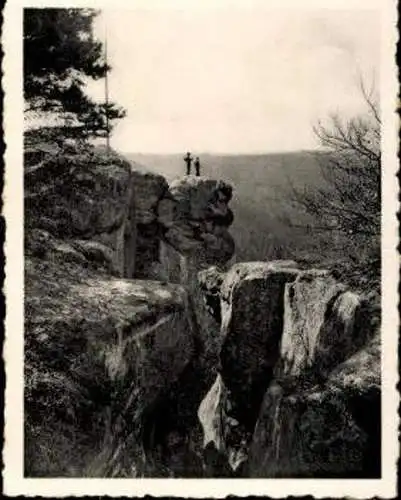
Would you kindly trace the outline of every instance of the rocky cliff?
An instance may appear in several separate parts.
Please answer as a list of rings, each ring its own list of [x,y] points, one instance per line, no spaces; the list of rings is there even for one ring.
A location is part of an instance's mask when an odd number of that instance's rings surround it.
[[[196,422],[196,410],[211,379],[217,356],[214,338],[220,328],[206,312],[198,292],[197,272],[213,262],[223,266],[234,254],[234,243],[227,230],[233,219],[227,205],[231,196],[231,186],[211,179],[187,177],[169,186],[163,177],[149,173],[117,156],[91,147],[36,141],[32,137],[25,149],[25,325],[26,471],[28,475],[151,476],[201,474],[202,470],[188,444],[189,432]]]
[[[380,347],[377,317],[371,298],[358,295],[335,280],[329,272],[300,269],[293,261],[260,262],[232,264],[236,246],[228,230],[234,218],[229,206],[233,188],[221,180],[188,176],[168,184],[162,176],[152,174],[116,155],[90,147],[57,142],[49,143],[30,137],[25,149],[25,471],[28,476],[189,477],[313,477],[378,476],[380,467]]]
[[[293,261],[238,263],[223,275],[215,267],[200,273],[199,279],[212,315],[221,322],[221,339],[219,373],[199,409],[199,416],[203,429],[203,446],[210,474],[251,477],[380,477],[380,378],[381,362],[377,303],[374,297],[361,296],[349,290],[327,271],[301,270]]]

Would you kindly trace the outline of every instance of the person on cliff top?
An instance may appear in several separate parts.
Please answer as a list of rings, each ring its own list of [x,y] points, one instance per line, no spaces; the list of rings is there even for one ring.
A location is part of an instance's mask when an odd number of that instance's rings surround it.
[[[196,176],[200,176],[200,162],[199,157],[196,157],[196,158],[194,162],[195,169],[196,173]]]
[[[190,152],[187,152],[186,156],[184,156],[184,160],[186,164],[187,170],[187,175],[190,175],[191,171],[191,164],[193,160],[193,159]]]

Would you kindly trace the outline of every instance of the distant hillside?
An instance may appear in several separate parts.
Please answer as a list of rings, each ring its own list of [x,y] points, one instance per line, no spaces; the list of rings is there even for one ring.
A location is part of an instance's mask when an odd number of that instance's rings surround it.
[[[312,188],[323,183],[317,153],[307,152],[250,155],[216,155],[206,154],[200,155],[202,174],[232,183],[235,189],[232,203],[235,219],[231,231],[236,241],[238,260],[260,260],[279,258],[296,258],[312,260],[318,260],[322,257],[332,258],[337,249],[333,247],[333,242],[326,238],[330,235],[310,234],[303,227],[306,222],[314,223],[293,206],[290,199],[291,185],[301,188],[305,186]],[[165,155],[127,154],[126,158],[166,177],[169,181],[186,173],[182,154]],[[292,224],[287,223],[290,218]]]
[[[286,178],[283,174],[284,170],[296,180],[307,182],[311,181],[315,178],[318,168],[315,152],[301,152],[243,155],[226,155],[200,154],[202,173],[208,176],[217,176],[222,175],[239,186],[249,181],[249,172],[252,172],[254,179],[262,180],[270,185],[282,185]],[[171,154],[167,155],[149,154],[133,154],[123,154],[128,159],[145,166],[151,170],[162,174],[169,180],[182,176],[185,172],[184,154]]]

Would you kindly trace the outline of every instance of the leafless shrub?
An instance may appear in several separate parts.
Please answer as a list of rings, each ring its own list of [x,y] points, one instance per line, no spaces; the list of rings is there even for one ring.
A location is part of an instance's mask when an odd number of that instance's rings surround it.
[[[360,87],[366,107],[364,114],[345,119],[337,114],[330,116],[328,122],[319,122],[313,129],[323,149],[317,154],[323,181],[320,186],[298,188],[289,182],[289,187],[292,201],[297,208],[313,218],[313,232],[327,232],[334,243],[340,239],[347,244],[343,246],[345,260],[361,262],[379,272],[380,262],[381,200],[381,124],[379,102],[373,90],[368,91],[361,80]]]

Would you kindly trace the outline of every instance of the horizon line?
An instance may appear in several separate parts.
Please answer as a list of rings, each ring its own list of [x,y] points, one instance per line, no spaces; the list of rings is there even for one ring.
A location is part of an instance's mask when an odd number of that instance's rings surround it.
[[[256,151],[231,152],[219,151],[196,151],[194,152],[190,151],[190,153],[196,156],[204,155],[215,156],[257,156],[277,154],[284,154],[307,153],[323,152],[324,150],[321,148],[312,148],[308,149],[280,150],[268,151],[264,151],[260,150]],[[172,156],[184,154],[185,155],[187,151],[177,151],[163,152],[141,151],[123,151],[112,146],[112,148],[124,154],[131,154],[149,156],[149,155],[158,156]]]

